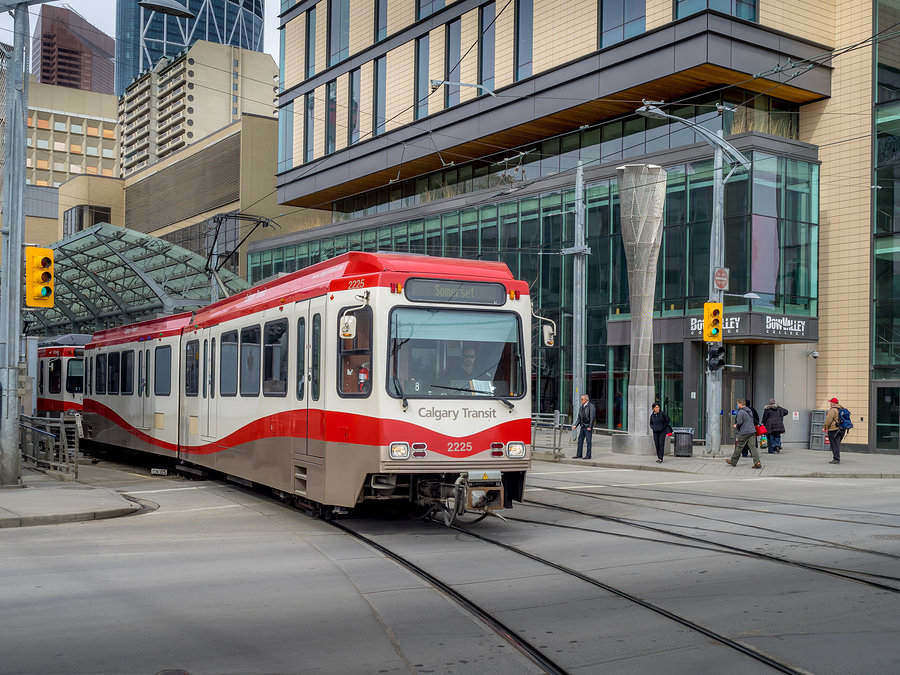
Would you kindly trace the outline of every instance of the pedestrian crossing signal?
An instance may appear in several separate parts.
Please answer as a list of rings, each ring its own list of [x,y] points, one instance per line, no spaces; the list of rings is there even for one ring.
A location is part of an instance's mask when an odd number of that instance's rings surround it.
[[[708,302],[704,304],[704,316],[703,333],[704,341],[709,342],[722,342],[723,338],[723,303],[712,302]]]
[[[55,280],[54,259],[54,249],[39,247],[25,247],[25,305],[29,307],[50,308],[54,307],[54,284]]]

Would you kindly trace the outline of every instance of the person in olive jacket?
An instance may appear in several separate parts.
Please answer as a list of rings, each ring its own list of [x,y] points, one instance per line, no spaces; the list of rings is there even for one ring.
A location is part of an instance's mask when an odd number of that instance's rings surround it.
[[[665,446],[665,440],[671,429],[671,423],[669,418],[666,413],[662,411],[659,402],[654,402],[652,406],[652,411],[649,419],[649,423],[653,436],[657,457],[657,463],[662,463],[663,461]]]
[[[775,399],[770,399],[763,412],[761,423],[766,429],[769,441],[768,453],[772,454],[781,452],[782,446],[781,436],[785,431],[783,418],[790,412],[776,403]]]

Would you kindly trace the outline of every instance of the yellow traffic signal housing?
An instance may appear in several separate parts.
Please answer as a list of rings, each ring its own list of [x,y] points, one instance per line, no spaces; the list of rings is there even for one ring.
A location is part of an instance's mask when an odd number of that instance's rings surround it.
[[[25,247],[25,305],[31,307],[50,308],[54,306],[54,284],[55,280],[54,257],[54,252],[51,248],[33,247]]]
[[[708,302],[704,304],[704,314],[703,333],[704,341],[709,342],[723,342],[723,303]]]

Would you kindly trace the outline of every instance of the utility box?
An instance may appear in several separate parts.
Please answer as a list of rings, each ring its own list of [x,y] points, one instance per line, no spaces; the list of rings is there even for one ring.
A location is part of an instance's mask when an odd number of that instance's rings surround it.
[[[674,457],[691,457],[693,452],[693,437],[694,429],[690,427],[673,427]]]

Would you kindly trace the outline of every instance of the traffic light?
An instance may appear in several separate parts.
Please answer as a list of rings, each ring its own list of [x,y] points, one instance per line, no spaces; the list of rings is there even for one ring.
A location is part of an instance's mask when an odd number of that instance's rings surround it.
[[[54,253],[52,249],[39,247],[25,247],[25,305],[31,307],[50,308],[54,306]]]
[[[710,345],[708,348],[708,356],[707,367],[710,372],[714,372],[724,367],[726,358],[725,355],[725,347],[722,345]]]
[[[723,303],[708,302],[704,304],[704,316],[703,333],[704,341],[709,342],[722,342],[723,338]]]

